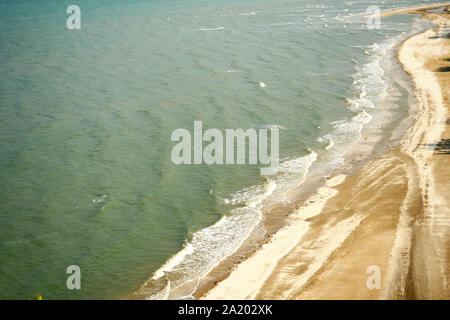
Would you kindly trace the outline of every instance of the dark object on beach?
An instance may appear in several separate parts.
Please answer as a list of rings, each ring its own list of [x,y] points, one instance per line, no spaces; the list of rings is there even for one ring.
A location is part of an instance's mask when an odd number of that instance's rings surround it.
[[[435,70],[438,72],[450,72],[450,66],[446,66],[444,67],[440,67],[437,69]]]
[[[450,6],[448,6],[444,8],[443,11],[449,13],[450,13]]]
[[[442,139],[441,141],[437,143],[435,151],[438,154],[450,154],[450,139]]]

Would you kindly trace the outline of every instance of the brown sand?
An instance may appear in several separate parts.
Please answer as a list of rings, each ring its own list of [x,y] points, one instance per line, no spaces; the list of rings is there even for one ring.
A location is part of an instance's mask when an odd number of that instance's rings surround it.
[[[434,21],[440,27],[411,37],[402,44],[397,57],[415,83],[416,111],[415,122],[405,135],[399,148],[390,151],[365,165],[358,173],[350,176],[339,175],[333,178],[295,212],[289,216],[289,224],[273,235],[272,239],[244,261],[236,266],[229,276],[206,293],[202,298],[211,299],[450,299],[449,281],[450,277],[450,199],[449,195],[450,163],[450,118],[447,118],[450,81],[450,40],[445,32],[445,27],[449,22],[448,14],[426,13],[424,7],[383,14],[419,13]],[[367,274],[367,268],[374,265],[380,268],[381,274],[381,289],[369,289],[366,283],[371,274]]]
[[[402,9],[384,12],[380,14],[380,17],[384,17],[401,14],[421,14],[428,10],[438,9],[443,7],[450,6],[450,3],[446,3],[448,4],[443,4],[427,6],[408,8]]]

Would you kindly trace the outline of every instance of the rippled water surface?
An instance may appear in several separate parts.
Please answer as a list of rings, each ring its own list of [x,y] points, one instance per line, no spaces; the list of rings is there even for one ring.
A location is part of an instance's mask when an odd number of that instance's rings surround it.
[[[313,166],[325,174],[341,163],[345,149],[359,138],[362,127],[377,118],[377,105],[386,93],[388,73],[381,60],[410,29],[413,16],[400,16],[383,19],[381,29],[368,30],[363,16],[369,5],[378,4],[382,9],[415,5],[418,1],[378,1],[244,0],[174,1],[170,0],[76,1],[81,9],[81,30],[66,30],[66,9],[70,1],[10,1],[0,1],[0,298],[24,299],[40,292],[46,298],[122,298],[133,292],[152,277],[156,287],[148,297],[165,297],[168,288],[199,277],[216,263],[235,250],[261,218],[261,201],[267,198],[279,199],[289,187],[299,183]],[[193,130],[194,120],[202,120],[204,129],[267,128],[276,125],[280,128],[281,172],[267,180],[259,174],[260,165],[174,165],[171,160],[171,133],[178,128]],[[82,290],[67,290],[65,269],[70,265],[81,266]]]

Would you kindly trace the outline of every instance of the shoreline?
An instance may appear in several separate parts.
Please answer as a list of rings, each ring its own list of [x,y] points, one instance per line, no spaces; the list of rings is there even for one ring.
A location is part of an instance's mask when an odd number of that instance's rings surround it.
[[[439,91],[448,100],[448,84],[445,75],[434,76],[431,66],[436,69],[435,52],[445,53],[448,48],[448,40],[440,34],[440,29],[427,30],[404,41],[397,52],[398,59],[414,82],[417,103],[414,123],[400,141],[400,146],[389,151],[363,165],[359,172],[349,175],[337,174],[307,200],[293,213],[287,216],[287,225],[271,235],[269,240],[248,257],[243,256],[237,261],[228,261],[229,275],[201,289],[195,297],[205,299],[373,299],[450,298],[448,286],[449,269],[447,253],[449,249],[448,204],[444,199],[449,161],[440,154],[436,160],[434,148],[420,148],[444,139],[450,128],[442,126],[442,122],[447,123],[447,111],[439,100]],[[387,16],[392,14],[417,13],[442,26],[446,19],[439,13],[428,13],[424,10],[434,9],[439,6],[432,6],[399,10],[381,14]],[[367,268],[372,265],[379,266],[382,274],[380,290],[369,290],[366,286]],[[414,53],[419,47],[423,49],[418,59]]]

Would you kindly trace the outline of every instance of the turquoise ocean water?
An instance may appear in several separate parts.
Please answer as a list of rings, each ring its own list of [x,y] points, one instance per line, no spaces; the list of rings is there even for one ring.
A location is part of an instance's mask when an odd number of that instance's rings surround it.
[[[342,163],[346,148],[359,139],[362,128],[373,121],[385,119],[386,111],[377,107],[389,87],[390,64],[386,62],[396,44],[410,34],[414,16],[397,16],[383,20],[381,29],[368,30],[363,15],[369,5],[377,5],[384,9],[431,3],[411,0],[388,1],[236,0],[118,0],[76,1],[81,9],[81,30],[68,30],[66,8],[73,3],[65,0],[0,0],[0,298],[24,299],[40,292],[47,299],[75,299],[124,298],[152,277],[156,288],[149,291],[148,297],[164,298],[169,290],[186,281],[197,279],[237,248],[261,219],[261,200],[268,198],[282,202],[285,191],[302,182],[309,169],[325,176]],[[169,157],[172,149],[171,134],[176,128],[185,128],[192,132],[194,120],[202,120],[204,128],[267,128],[275,125],[280,128],[281,173],[266,180],[259,174],[259,165],[174,165]],[[70,264],[81,267],[82,290],[68,290],[66,269]],[[405,117],[407,109],[401,107],[388,113],[391,118]]]

